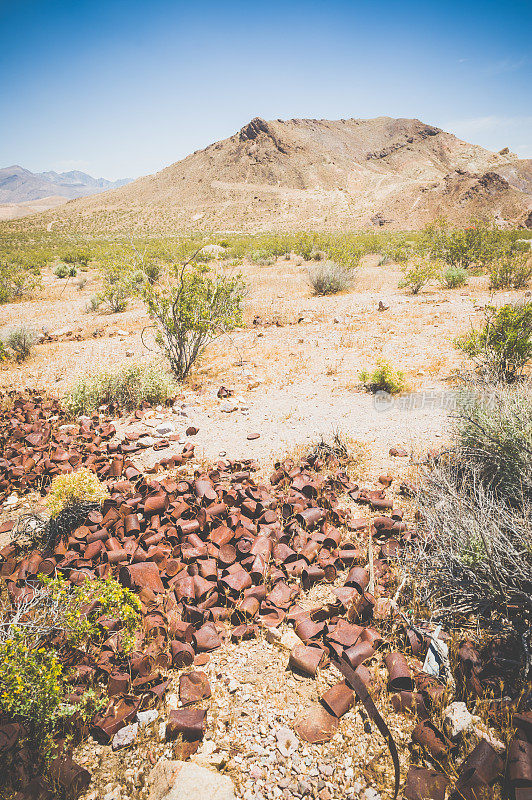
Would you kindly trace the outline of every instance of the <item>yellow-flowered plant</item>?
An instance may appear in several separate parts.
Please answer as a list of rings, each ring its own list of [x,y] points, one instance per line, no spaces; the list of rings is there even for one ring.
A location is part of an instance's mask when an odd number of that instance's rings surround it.
[[[46,733],[54,724],[63,699],[62,665],[55,650],[49,647],[29,644],[27,636],[19,630],[14,630],[8,639],[0,643],[0,710],[6,717],[21,719],[29,728],[33,738],[45,737]]]
[[[102,503],[108,496],[108,490],[100,481],[95,473],[86,468],[81,468],[74,472],[56,476],[53,480],[47,498],[47,505],[52,517],[56,516],[68,505],[75,502],[97,502]]]
[[[127,653],[131,651],[140,619],[141,604],[139,598],[128,589],[123,587],[113,578],[88,580],[79,586],[74,586],[61,577],[51,579],[40,575],[41,581],[48,591],[52,600],[61,608],[61,627],[64,632],[66,641],[71,645],[80,646],[99,637],[100,633],[94,621],[96,616],[107,616],[118,619],[120,623],[120,641],[123,652]],[[94,602],[98,604],[97,611],[88,614],[84,611]]]
[[[137,596],[113,579],[99,580],[87,580],[82,586],[73,586],[62,577],[54,579],[40,576],[42,587],[37,589],[38,602],[32,601],[22,618],[12,611],[2,614],[0,633],[0,718],[20,719],[25,724],[31,744],[42,753],[50,749],[51,737],[57,722],[77,711],[88,714],[91,708],[98,707],[98,699],[91,689],[76,707],[64,703],[64,676],[60,648],[74,646],[90,650],[101,646],[102,630],[95,621],[102,614],[120,621],[119,643],[124,656],[132,649],[141,617],[141,605]],[[97,606],[91,611],[90,606],[96,602]],[[53,636],[54,646],[49,642]]]

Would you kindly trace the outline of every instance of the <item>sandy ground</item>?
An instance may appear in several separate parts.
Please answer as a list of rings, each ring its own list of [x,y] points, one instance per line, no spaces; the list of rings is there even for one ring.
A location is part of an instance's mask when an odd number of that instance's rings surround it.
[[[401,275],[398,266],[378,266],[372,257],[366,258],[351,292],[327,298],[310,296],[306,278],[306,265],[281,259],[271,268],[247,264],[243,271],[250,288],[245,311],[246,326],[213,343],[178,395],[188,416],[173,419],[177,432],[192,423],[201,429],[195,440],[199,457],[214,458],[222,452],[232,457],[268,458],[337,430],[367,444],[383,459],[391,445],[401,444],[417,452],[440,442],[444,435],[450,373],[463,362],[451,343],[456,335],[482,316],[482,307],[492,299],[484,276],[471,278],[467,288],[447,291],[434,284],[415,296],[396,288]],[[0,307],[0,337],[11,327],[24,322],[49,332],[68,327],[74,335],[37,346],[27,363],[4,365],[0,372],[0,387],[39,387],[61,396],[78,376],[136,361],[158,358],[148,318],[140,301],[134,300],[123,314],[86,313],[87,303],[99,288],[97,273],[90,271],[68,282],[46,274],[40,299]],[[384,407],[361,388],[358,375],[362,368],[372,369],[381,357],[405,372],[410,393]],[[233,388],[239,410],[224,414],[216,393],[221,384]],[[497,293],[497,302],[508,301],[510,293]],[[247,440],[248,434],[260,433],[259,439]],[[389,310],[378,312],[380,299]]]

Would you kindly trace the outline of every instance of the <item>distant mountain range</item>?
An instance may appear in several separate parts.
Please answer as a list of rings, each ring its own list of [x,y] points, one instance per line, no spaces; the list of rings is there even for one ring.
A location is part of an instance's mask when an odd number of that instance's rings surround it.
[[[13,165],[0,170],[0,203],[14,204],[31,202],[50,197],[60,197],[66,200],[92,195],[111,189],[120,188],[132,180],[124,179],[112,182],[103,178],[95,178],[80,171],[71,171],[59,173],[52,171],[34,173],[18,165]]]

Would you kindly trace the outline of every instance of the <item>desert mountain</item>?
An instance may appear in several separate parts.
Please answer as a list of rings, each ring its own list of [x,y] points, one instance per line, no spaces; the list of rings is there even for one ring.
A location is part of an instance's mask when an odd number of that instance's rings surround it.
[[[30,218],[33,224],[51,223],[54,229],[75,226],[78,230],[107,231],[173,231],[177,229],[236,230],[313,229],[414,229],[443,214],[456,224],[467,224],[474,215],[490,214],[503,224],[532,226],[532,163],[504,150],[497,154],[463,141],[449,133],[415,119],[379,118],[367,120],[350,119],[334,121],[307,119],[265,121],[257,117],[232,136],[196,152],[153,175],[142,178],[122,188],[67,203],[59,209]]]
[[[59,173],[53,171],[34,173],[18,165],[14,165],[0,170],[0,203],[13,204],[26,203],[53,196],[68,199],[76,198],[94,194],[119,187],[129,183],[129,179],[112,182],[102,178],[96,179],[82,172],[74,171]]]

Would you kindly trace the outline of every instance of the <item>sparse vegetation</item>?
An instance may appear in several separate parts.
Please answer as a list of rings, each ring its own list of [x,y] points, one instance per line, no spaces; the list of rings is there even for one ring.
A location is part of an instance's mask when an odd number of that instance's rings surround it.
[[[331,261],[326,261],[309,267],[308,272],[308,280],[314,294],[322,296],[334,294],[344,291],[350,288],[353,280],[353,275],[350,269],[346,269]]]
[[[359,378],[366,390],[373,393],[382,392],[386,392],[389,394],[397,394],[405,390],[406,386],[405,376],[403,372],[395,369],[386,361],[380,361],[373,372],[369,373],[366,369],[359,373]]]
[[[73,415],[88,414],[103,405],[112,405],[124,410],[129,410],[140,407],[144,403],[155,405],[162,404],[174,396],[177,388],[175,383],[157,363],[149,364],[131,364],[112,371],[106,371],[80,378],[71,388],[65,399],[66,406]]]
[[[458,288],[465,285],[467,282],[467,274],[466,270],[460,267],[453,267],[451,266],[444,270],[441,276],[440,281],[445,288],[451,289]]]
[[[32,592],[14,606],[4,606],[0,611],[0,708],[4,717],[24,722],[28,745],[35,760],[46,759],[51,751],[53,733],[61,721],[73,715],[79,709],[65,702],[67,676],[60,653],[73,646],[89,651],[99,646],[101,630],[95,619],[103,612],[120,620],[121,635],[117,645],[125,655],[132,647],[134,633],[140,622],[140,602],[134,594],[121,586],[114,579],[85,581],[81,586],[74,586],[63,578],[50,579],[42,577],[36,582]],[[82,708],[87,705],[88,697],[82,704]]]
[[[37,335],[33,327],[26,325],[21,325],[8,332],[7,336],[5,340],[5,345],[12,350],[18,363],[27,360],[31,354],[31,350],[37,341]]]
[[[104,265],[103,272],[103,286],[97,297],[98,305],[98,309],[103,304],[107,306],[112,313],[120,313],[126,310],[130,300],[135,292],[133,278],[131,271],[126,269],[121,265],[117,263],[113,263]]]
[[[102,484],[95,473],[86,468],[80,468],[75,471],[69,473],[56,476],[53,480],[46,498],[47,507],[52,517],[56,517],[67,507],[76,503],[93,502],[100,504],[109,494],[104,484]]]
[[[54,271],[54,274],[59,278],[75,277],[77,274],[77,270],[74,264],[66,265],[68,264],[59,264]]]
[[[516,388],[503,385],[492,387],[487,394],[485,385],[472,385],[459,394],[457,407],[454,413],[454,434],[451,448],[428,468],[425,474],[420,499],[426,536],[418,553],[417,562],[410,566],[421,581],[434,619],[464,618],[471,613],[477,614],[477,624],[488,626],[496,619],[512,627],[521,638],[528,627],[527,618],[532,610],[529,587],[532,579],[532,527],[530,523],[532,456],[532,401],[529,387],[522,385]],[[529,658],[524,654],[524,664]]]
[[[426,257],[419,257],[403,269],[403,277],[399,284],[399,288],[408,288],[414,294],[418,294],[421,290],[429,281],[437,276],[439,269],[439,265]]]
[[[474,362],[480,373],[494,381],[512,382],[518,380],[532,357],[532,303],[517,303],[507,304],[499,308],[488,306],[485,313],[485,321],[482,329],[473,329],[455,340],[456,347],[468,355]]]
[[[532,277],[532,258],[529,252],[507,250],[495,258],[489,268],[490,284],[490,288],[494,290],[503,289],[522,289],[528,286]]]
[[[211,342],[229,332],[242,323],[242,308],[245,292],[245,285],[240,275],[232,277],[221,273],[209,274],[205,269],[195,265],[175,268],[175,278],[164,285],[151,286],[147,282],[142,288],[142,295],[149,312],[157,327],[157,343],[168,360],[173,372],[179,380],[185,379],[191,368]]]

